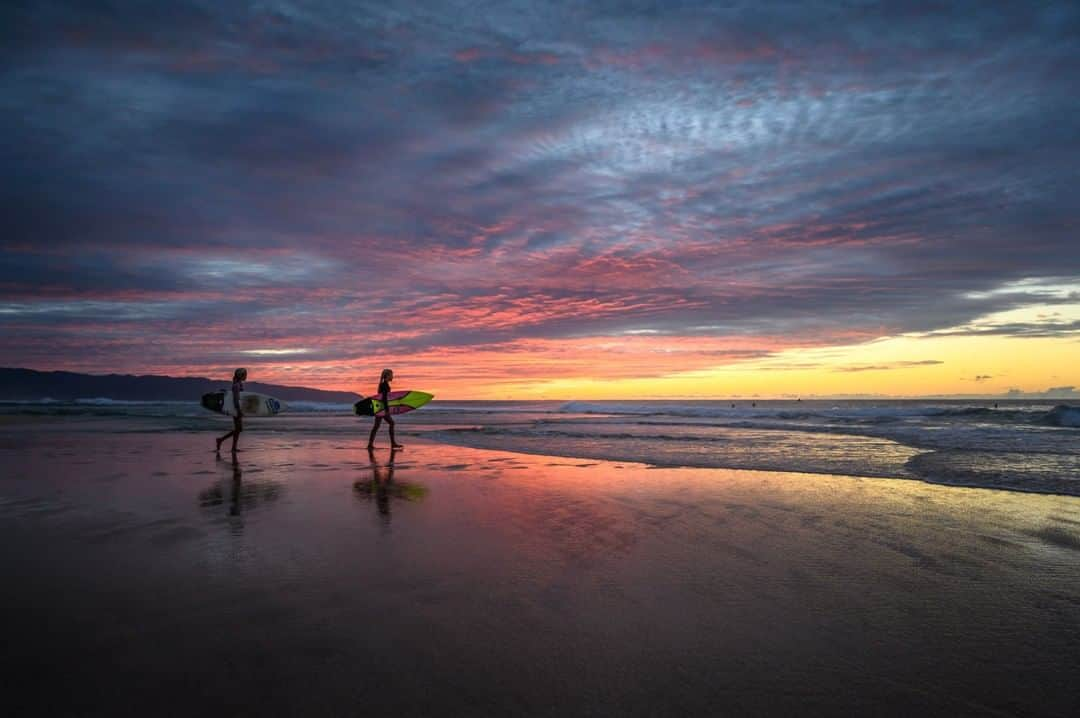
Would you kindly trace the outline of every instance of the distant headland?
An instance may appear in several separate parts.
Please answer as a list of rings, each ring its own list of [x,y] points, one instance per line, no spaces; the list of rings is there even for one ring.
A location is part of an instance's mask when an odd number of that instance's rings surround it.
[[[60,401],[70,401],[78,399],[103,398],[121,401],[196,401],[202,394],[227,387],[229,378],[213,379],[198,377],[175,377],[155,375],[95,375],[61,371],[39,371],[22,368],[0,368],[0,401],[32,401],[48,399]],[[307,401],[331,403],[353,403],[362,397],[351,392],[329,391],[311,388],[249,382],[245,387],[252,391],[269,394],[286,401]]]

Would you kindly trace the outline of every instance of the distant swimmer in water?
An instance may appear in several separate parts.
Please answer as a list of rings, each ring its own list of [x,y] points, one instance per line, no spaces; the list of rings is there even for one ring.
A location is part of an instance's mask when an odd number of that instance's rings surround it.
[[[232,437],[232,446],[231,450],[234,455],[237,451],[237,444],[238,438],[243,429],[243,414],[240,404],[240,395],[244,388],[243,383],[247,378],[247,372],[245,368],[237,368],[234,373],[231,389],[234,413],[233,418],[233,430],[216,440],[216,450],[219,454],[222,443],[227,439]]]
[[[394,428],[394,421],[389,412],[388,406],[389,400],[388,396],[391,390],[390,385],[393,379],[393,371],[389,369],[384,369],[381,374],[377,392],[377,396],[385,408],[383,412],[384,416],[377,414],[369,438],[368,449],[374,448],[374,443],[378,429],[379,429],[384,418],[388,425],[392,449],[403,448],[403,446],[396,441]]]

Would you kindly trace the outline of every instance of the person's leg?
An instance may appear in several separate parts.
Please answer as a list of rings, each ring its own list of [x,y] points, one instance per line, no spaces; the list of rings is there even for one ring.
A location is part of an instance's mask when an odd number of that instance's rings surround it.
[[[232,453],[237,453],[237,443],[239,436],[243,429],[242,424],[242,417],[234,417],[234,429],[232,433]]]
[[[368,448],[373,448],[377,432],[380,426],[382,421],[382,417],[376,416],[374,422],[373,427],[370,433],[368,445]]]
[[[232,436],[234,432],[232,430],[221,437],[216,439],[216,451],[220,453],[220,448],[223,442]]]
[[[397,448],[403,446],[397,442],[395,437],[394,422],[389,416],[386,419],[389,426],[389,431],[391,442],[391,448]]]

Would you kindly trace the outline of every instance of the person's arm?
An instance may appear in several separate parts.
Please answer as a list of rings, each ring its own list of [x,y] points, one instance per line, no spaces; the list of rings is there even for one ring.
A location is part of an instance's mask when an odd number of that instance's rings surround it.
[[[389,383],[383,383],[380,387],[382,390],[380,394],[386,419],[390,419],[389,396]]]
[[[237,381],[233,383],[232,391],[235,416],[239,417],[243,416],[240,403],[240,385]]]

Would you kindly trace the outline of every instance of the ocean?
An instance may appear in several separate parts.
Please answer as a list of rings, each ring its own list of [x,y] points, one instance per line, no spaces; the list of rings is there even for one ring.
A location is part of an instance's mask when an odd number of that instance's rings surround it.
[[[743,469],[922,480],[931,483],[1080,496],[1080,407],[1044,402],[1018,401],[902,400],[706,401],[436,401],[421,410],[398,418],[400,437],[415,435],[453,445],[553,456],[641,463],[654,466]],[[61,417],[82,429],[127,432],[219,431],[228,421],[203,410],[196,402],[116,402],[105,398],[74,401],[0,402],[0,416]],[[352,415],[351,405],[296,402],[281,417],[248,420],[247,430],[253,433],[341,436],[366,433],[371,422]]]

